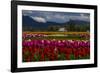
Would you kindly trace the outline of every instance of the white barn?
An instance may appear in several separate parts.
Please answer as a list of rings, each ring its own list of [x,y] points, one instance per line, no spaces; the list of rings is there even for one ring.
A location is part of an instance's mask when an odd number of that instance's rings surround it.
[[[61,28],[59,28],[58,31],[68,31],[63,27]]]

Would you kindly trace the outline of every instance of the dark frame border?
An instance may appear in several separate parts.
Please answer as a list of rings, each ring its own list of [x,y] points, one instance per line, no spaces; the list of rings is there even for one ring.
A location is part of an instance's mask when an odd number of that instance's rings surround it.
[[[84,68],[97,67],[97,6],[95,5],[87,5],[73,4],[69,4],[55,3],[40,2],[26,1],[11,1],[11,72],[19,72],[32,71],[36,71],[51,70],[66,69],[82,68]],[[94,51],[94,58],[95,56],[94,60],[94,64],[88,64],[74,65],[69,65],[55,66],[38,67],[34,67],[22,68],[17,68],[17,7],[18,5],[22,5],[35,6],[40,6],[53,7],[57,7],[68,8],[66,7],[71,8],[76,8],[89,9],[93,9],[94,11],[94,35],[95,33],[94,38],[94,43],[95,41],[94,46],[95,50]]]

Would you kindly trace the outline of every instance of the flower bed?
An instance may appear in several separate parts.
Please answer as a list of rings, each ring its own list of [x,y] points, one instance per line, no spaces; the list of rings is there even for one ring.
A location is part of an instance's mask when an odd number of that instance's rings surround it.
[[[23,48],[23,62],[27,62],[38,61],[48,61],[63,60],[70,60],[85,59],[89,59],[90,57],[90,41],[88,40],[80,40],[82,41],[78,40],[58,40],[54,39],[50,40],[33,40],[29,39],[31,40],[23,40],[22,44]]]

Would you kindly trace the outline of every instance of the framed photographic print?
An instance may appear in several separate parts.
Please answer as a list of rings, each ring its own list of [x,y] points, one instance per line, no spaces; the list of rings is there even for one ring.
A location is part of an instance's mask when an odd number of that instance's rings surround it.
[[[41,2],[21,1],[12,1],[11,4],[11,71],[13,72],[32,71],[52,70],[63,69],[83,68],[93,67],[97,67],[97,6],[93,5],[85,5],[71,4],[51,3]]]

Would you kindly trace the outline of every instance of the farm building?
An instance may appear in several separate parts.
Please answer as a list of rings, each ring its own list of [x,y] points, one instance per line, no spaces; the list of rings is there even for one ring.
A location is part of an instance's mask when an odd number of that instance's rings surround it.
[[[63,31],[61,32],[66,31],[68,31],[63,27],[61,28],[59,28],[58,31]]]

